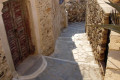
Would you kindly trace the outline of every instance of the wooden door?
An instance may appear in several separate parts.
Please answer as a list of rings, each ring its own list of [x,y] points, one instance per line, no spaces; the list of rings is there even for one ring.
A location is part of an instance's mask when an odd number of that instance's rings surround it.
[[[22,5],[22,0],[12,0],[5,2],[4,5],[2,12],[3,12],[3,19],[7,35],[10,48],[12,56],[15,66],[16,66],[29,55],[30,55],[30,52],[31,54],[33,50],[31,50],[32,43],[31,40],[29,25],[27,24],[26,26],[26,23],[29,23],[25,21],[29,21],[25,19],[24,11],[25,9],[23,8],[26,8],[22,6],[23,4]]]

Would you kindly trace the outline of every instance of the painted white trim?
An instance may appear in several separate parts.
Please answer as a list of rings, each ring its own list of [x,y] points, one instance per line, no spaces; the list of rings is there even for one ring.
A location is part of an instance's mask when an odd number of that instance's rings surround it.
[[[37,77],[39,75],[45,70],[47,66],[47,62],[44,57],[43,55],[42,57],[43,61],[42,64],[39,69],[30,75],[24,76],[19,76],[19,74],[17,78],[13,78],[13,80],[28,80],[33,79]]]

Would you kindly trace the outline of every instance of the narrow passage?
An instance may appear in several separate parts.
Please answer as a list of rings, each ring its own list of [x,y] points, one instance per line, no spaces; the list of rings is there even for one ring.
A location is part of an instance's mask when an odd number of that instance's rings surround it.
[[[48,65],[45,71],[36,78],[31,80],[102,80],[102,79],[99,68],[98,64],[95,63],[94,55],[93,54],[89,41],[87,40],[87,36],[85,32],[85,22],[79,22],[81,23],[75,22],[77,23],[70,23],[68,27],[69,28],[64,29],[58,39],[56,43],[55,52],[50,56],[49,57],[45,56],[46,59],[48,63]]]

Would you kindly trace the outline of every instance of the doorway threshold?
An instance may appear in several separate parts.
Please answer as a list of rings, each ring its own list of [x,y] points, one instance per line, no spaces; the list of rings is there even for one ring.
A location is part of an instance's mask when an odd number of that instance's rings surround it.
[[[16,73],[18,73],[14,76],[13,80],[28,80],[32,79],[36,77],[40,74],[45,70],[47,66],[47,62],[44,57],[45,56],[41,56],[41,54],[37,54],[35,55],[31,55],[19,65],[16,69]]]

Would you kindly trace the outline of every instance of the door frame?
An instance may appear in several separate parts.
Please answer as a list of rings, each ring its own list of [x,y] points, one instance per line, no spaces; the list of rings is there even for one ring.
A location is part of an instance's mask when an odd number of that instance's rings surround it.
[[[14,64],[12,57],[12,56],[9,45],[6,32],[3,20],[2,16],[3,2],[9,1],[7,0],[0,0],[0,36],[2,44],[3,50],[5,54],[7,61],[9,67],[14,77],[14,74],[16,77],[16,72]],[[35,35],[34,35],[36,39],[35,38],[36,44],[35,42],[36,46],[36,52],[37,54],[41,54],[40,43],[39,29],[39,25],[38,20],[37,11],[36,7],[35,0],[28,0],[28,1],[31,5],[30,4],[31,11],[31,15],[29,16],[32,16],[32,20],[34,29]],[[44,65],[44,62],[43,63]]]

